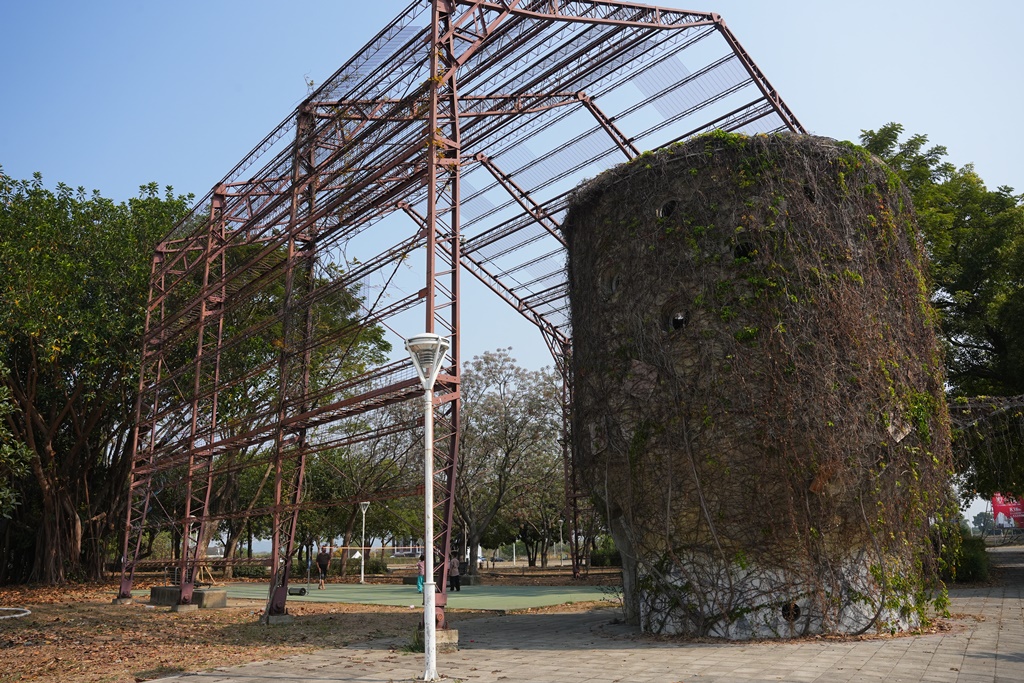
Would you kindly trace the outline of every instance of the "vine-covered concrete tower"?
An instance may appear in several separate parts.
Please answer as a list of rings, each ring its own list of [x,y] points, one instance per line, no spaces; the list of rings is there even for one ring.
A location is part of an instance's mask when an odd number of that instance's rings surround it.
[[[950,450],[940,351],[935,338],[922,250],[908,195],[893,172],[862,149],[828,139],[790,134],[749,137],[713,132],[614,169],[578,189],[563,229],[568,243],[573,339],[574,449],[592,492],[606,510],[624,565],[627,617],[649,631],[741,638],[908,628],[921,621],[934,566],[935,528],[945,509]]]

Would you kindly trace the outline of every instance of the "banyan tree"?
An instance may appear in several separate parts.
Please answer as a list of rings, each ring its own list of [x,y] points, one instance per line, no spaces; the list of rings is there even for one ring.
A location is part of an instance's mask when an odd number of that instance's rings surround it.
[[[824,138],[786,134],[751,137],[715,132],[612,169],[578,189],[563,227],[568,245],[573,338],[574,447],[588,486],[605,511],[623,557],[626,616],[649,631],[739,638],[912,629],[924,613],[938,539],[936,527],[948,506],[949,432],[940,349],[936,341],[923,253],[908,195],[898,179],[882,162],[856,146]]]

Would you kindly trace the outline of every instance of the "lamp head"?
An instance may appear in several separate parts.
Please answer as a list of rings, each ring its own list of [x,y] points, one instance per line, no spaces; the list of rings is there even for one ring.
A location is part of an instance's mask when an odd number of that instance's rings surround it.
[[[405,346],[412,359],[420,380],[425,390],[431,390],[444,361],[445,355],[450,346],[450,342],[439,335],[431,333],[422,333],[406,340]]]

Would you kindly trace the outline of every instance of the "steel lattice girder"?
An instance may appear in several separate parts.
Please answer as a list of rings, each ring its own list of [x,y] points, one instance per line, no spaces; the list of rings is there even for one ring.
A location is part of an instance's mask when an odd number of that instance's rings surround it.
[[[420,0],[408,6],[235,166],[159,246],[154,262],[143,356],[121,594],[126,596],[145,527],[176,522],[184,529],[225,516],[208,509],[210,482],[237,466],[232,454],[257,451],[267,454],[250,462],[275,467],[275,554],[291,554],[295,514],[301,507],[301,470],[306,455],[356,438],[345,420],[422,395],[410,362],[401,359],[324,386],[309,385],[310,355],[372,326],[397,324],[413,313],[453,341],[452,362],[440,379],[441,439],[454,438],[458,431],[459,273],[464,268],[540,328],[560,367],[569,345],[564,249],[558,230],[570,190],[581,180],[620,162],[712,129],[754,133],[804,129],[718,15],[623,2],[548,0],[527,1]],[[363,297],[361,315],[342,330],[318,331],[309,311],[356,287]],[[154,489],[174,475],[186,482],[189,510],[164,510],[154,519]],[[415,289],[395,285],[414,254],[426,249],[428,266]],[[278,345],[244,368],[230,364],[231,355],[274,335]],[[256,395],[243,414],[222,409],[238,391]],[[270,292],[285,285],[285,305],[254,313]],[[454,487],[454,450],[440,469],[440,478]],[[196,548],[186,544],[181,576],[190,576]]]

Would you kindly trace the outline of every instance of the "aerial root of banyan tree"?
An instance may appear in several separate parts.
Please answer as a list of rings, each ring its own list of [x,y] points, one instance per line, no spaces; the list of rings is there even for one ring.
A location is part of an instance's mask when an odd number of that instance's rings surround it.
[[[824,138],[788,134],[750,137],[714,132],[613,169],[577,189],[566,221],[573,337],[573,445],[586,482],[605,511],[623,558],[626,616],[647,631],[741,638],[901,630],[916,627],[928,609],[938,538],[935,528],[950,508],[947,483],[950,464],[949,425],[922,248],[907,193],[891,170],[860,147]]]

